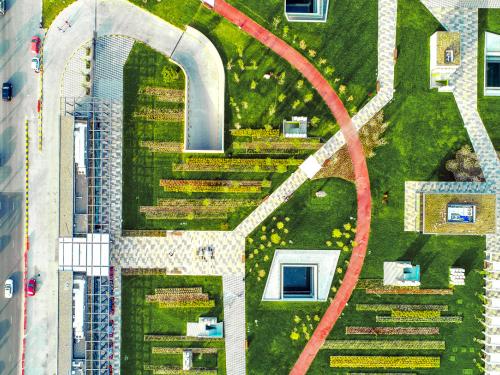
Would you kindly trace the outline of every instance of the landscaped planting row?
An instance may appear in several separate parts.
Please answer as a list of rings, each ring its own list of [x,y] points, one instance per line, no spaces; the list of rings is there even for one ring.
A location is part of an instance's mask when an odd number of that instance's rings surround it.
[[[296,159],[273,159],[269,158],[263,159],[246,159],[224,158],[190,158],[179,164],[174,164],[172,170],[177,171],[206,172],[213,171],[238,172],[269,172],[286,173],[289,166],[299,166],[304,160]]]
[[[462,316],[443,316],[426,318],[424,317],[404,317],[382,316],[376,316],[376,322],[389,323],[462,323]]]
[[[440,311],[430,310],[412,311],[408,311],[392,310],[391,312],[391,316],[393,317],[414,318],[434,318],[442,316]]]
[[[183,151],[183,144],[180,142],[172,142],[152,141],[140,141],[138,146],[146,148],[151,152],[164,153],[179,153]]]
[[[160,186],[163,187],[166,192],[202,192],[225,193],[260,193],[263,188],[271,188],[270,181],[227,180],[226,180],[160,180]]]
[[[152,275],[166,275],[166,269],[164,268],[122,268],[121,272],[123,276],[133,276]]]
[[[241,142],[237,141],[233,142],[233,151],[237,154],[296,154],[298,155],[317,150],[323,145],[318,139],[296,139],[286,140],[282,138],[278,138],[275,140]]]
[[[185,94],[184,90],[177,89],[173,89],[162,87],[153,87],[147,86],[139,89],[138,94],[144,94],[154,96],[158,100],[168,102],[175,102],[180,103],[184,102],[185,98]]]
[[[448,311],[448,305],[431,305],[401,304],[356,304],[356,311],[370,311],[374,312],[389,311],[397,310],[402,311],[419,311],[423,310],[432,311]]]
[[[159,365],[144,364],[144,370],[148,371],[152,371],[156,375],[172,375],[185,374],[186,372],[179,367]],[[189,374],[204,375],[210,375],[217,374],[217,369],[193,368],[189,370]]]
[[[151,334],[149,335],[144,335],[144,341],[149,342],[177,342],[175,341],[182,342],[204,342],[209,343],[214,342],[223,342],[225,338],[202,337],[174,336],[176,335],[163,335],[159,334],[155,335]]]
[[[157,302],[188,302],[208,301],[209,299],[208,294],[202,293],[191,293],[189,294],[162,294],[146,295],[146,302],[152,303]]]
[[[422,289],[410,287],[386,287],[388,288],[366,289],[366,294],[403,294],[410,295],[408,294],[421,295],[453,295],[453,289]]]
[[[438,327],[361,327],[351,326],[345,329],[346,334],[379,335],[438,335],[440,331]]]
[[[440,357],[422,356],[330,356],[330,367],[335,368],[407,368],[411,369],[418,368],[440,368]]]
[[[155,295],[180,295],[193,294],[202,293],[202,287],[184,287],[182,288],[155,288]]]
[[[417,340],[328,340],[323,344],[322,349],[349,350],[445,350],[445,341]]]
[[[222,212],[210,210],[209,208],[205,209],[201,208],[191,209],[182,208],[176,209],[174,208],[171,210],[165,207],[151,206],[143,206],[139,208],[139,212],[143,213],[146,219],[151,220],[182,220],[205,219],[226,219],[228,216],[227,212]]]
[[[162,108],[162,109],[146,107],[141,107],[138,112],[134,112],[133,116],[137,118],[141,118],[146,120],[159,121],[182,121],[184,117],[184,110],[180,109]]]
[[[159,302],[158,305],[161,308],[211,308],[215,307],[215,301],[213,300],[203,301],[197,300],[193,300],[195,301],[175,301],[163,302]]]
[[[177,207],[198,207],[202,206],[205,207],[220,208],[224,210],[228,210],[239,207],[252,207],[260,204],[261,200],[257,199],[189,199],[176,199],[160,198],[157,202],[158,206],[167,206],[171,209]]]
[[[166,347],[152,347],[152,354],[179,354],[183,353],[184,350],[189,350],[193,352],[195,354],[217,354],[219,349],[217,348],[186,348],[178,347],[180,348]]]
[[[264,138],[272,138],[279,137],[280,133],[279,129],[264,129],[262,128],[258,129],[242,128],[240,129],[231,129],[230,132],[233,137],[241,137]]]

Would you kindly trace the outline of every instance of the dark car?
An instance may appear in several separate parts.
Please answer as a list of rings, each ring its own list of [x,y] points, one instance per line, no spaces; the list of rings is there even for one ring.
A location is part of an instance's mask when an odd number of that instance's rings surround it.
[[[9,82],[4,82],[2,88],[2,97],[3,101],[10,101],[12,98],[12,84]]]

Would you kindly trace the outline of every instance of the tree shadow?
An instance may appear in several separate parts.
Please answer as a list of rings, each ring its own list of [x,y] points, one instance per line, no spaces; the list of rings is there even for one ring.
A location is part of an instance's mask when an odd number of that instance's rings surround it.
[[[11,240],[11,236],[9,235],[2,235],[4,236],[0,236],[0,253],[5,249],[10,242]]]
[[[19,94],[20,94],[24,87],[27,81],[27,77],[25,72],[17,71],[10,77],[9,81],[12,85],[12,96],[15,97]]]
[[[11,324],[9,320],[7,319],[3,319],[5,320],[0,321],[0,340],[7,334],[11,327]]]
[[[19,271],[18,271],[11,274],[10,279],[14,280],[13,281],[14,286],[13,287],[13,295],[17,294],[22,292],[22,287],[21,287],[23,284],[22,278],[23,280],[22,273]]]
[[[429,240],[429,236],[427,236],[419,235],[409,246],[405,252],[403,256],[401,256],[398,260],[402,261],[403,260],[411,260],[415,259],[418,254],[428,241]]]

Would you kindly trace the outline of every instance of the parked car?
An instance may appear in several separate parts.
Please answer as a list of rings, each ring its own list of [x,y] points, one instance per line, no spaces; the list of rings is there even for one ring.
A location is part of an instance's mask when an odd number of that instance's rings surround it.
[[[0,15],[4,15],[6,10],[6,0],[0,0]]]
[[[9,82],[4,82],[2,88],[2,97],[3,101],[10,101],[12,98],[12,84]]]
[[[38,57],[33,57],[31,62],[31,66],[33,70],[37,73],[41,72],[40,71],[40,58]]]
[[[4,292],[4,296],[7,300],[8,299],[12,298],[13,294],[13,281],[12,279],[8,279],[5,281]]]
[[[31,278],[28,282],[27,287],[27,295],[30,296],[34,296],[36,293],[36,280],[35,278]]]
[[[33,36],[31,42],[31,52],[36,55],[37,54],[39,54],[40,50],[40,46],[41,42],[40,38],[37,36]]]

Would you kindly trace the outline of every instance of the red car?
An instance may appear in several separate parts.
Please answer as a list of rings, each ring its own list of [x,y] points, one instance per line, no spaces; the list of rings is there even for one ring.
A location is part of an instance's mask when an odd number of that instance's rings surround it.
[[[36,280],[35,278],[31,278],[28,282],[27,287],[27,295],[30,296],[34,296],[36,292]]]
[[[41,42],[40,38],[37,36],[33,36],[31,42],[31,52],[36,55],[37,54],[39,54],[40,50],[40,46]]]

